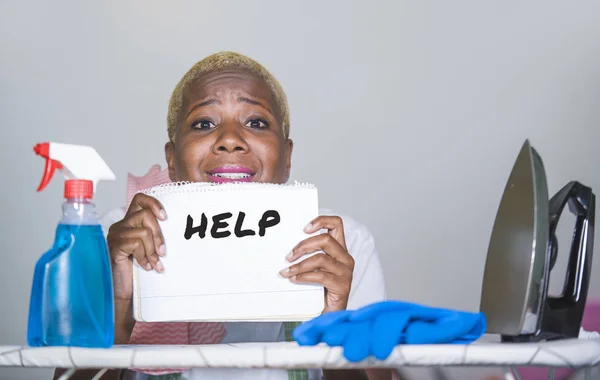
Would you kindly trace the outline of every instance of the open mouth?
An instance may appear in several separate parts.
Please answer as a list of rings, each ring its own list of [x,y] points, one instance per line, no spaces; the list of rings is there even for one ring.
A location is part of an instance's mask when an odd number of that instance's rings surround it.
[[[208,173],[211,181],[219,183],[230,182],[251,182],[255,174],[252,170],[246,168],[240,167],[220,167]]]
[[[253,175],[246,173],[217,173],[210,175],[212,176],[221,178],[232,179],[242,179],[249,178]]]

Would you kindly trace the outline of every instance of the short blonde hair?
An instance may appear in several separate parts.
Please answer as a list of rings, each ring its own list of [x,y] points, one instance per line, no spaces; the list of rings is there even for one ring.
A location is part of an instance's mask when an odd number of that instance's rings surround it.
[[[264,80],[271,92],[279,112],[282,119],[282,131],[285,138],[289,138],[290,123],[289,118],[289,109],[286,96],[280,84],[271,73],[256,61],[244,55],[234,52],[225,51],[211,55],[196,63],[182,78],[175,88],[170,99],[167,117],[167,123],[169,140],[174,142],[177,125],[183,102],[183,94],[188,85],[204,74],[212,72],[239,69],[246,70],[258,76]]]

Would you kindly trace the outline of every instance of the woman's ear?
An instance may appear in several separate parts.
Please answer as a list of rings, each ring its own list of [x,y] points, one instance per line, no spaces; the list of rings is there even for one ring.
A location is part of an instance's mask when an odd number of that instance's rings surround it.
[[[291,162],[293,147],[293,142],[291,139],[287,139],[286,143],[285,156],[285,181],[287,182],[290,176],[291,172]]]
[[[176,182],[175,158],[175,146],[173,142],[170,141],[165,144],[165,156],[168,167],[168,171],[169,177],[172,182]]]

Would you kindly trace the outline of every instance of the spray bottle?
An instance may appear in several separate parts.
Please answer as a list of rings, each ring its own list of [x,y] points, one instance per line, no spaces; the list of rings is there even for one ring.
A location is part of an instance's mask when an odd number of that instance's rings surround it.
[[[66,179],[64,186],[64,202],[62,206],[62,217],[56,229],[53,247],[43,254],[35,266],[28,321],[27,341],[29,346],[70,346],[104,348],[111,347],[114,342],[114,300],[110,258],[104,234],[98,221],[96,209],[92,200],[98,180],[115,180],[115,175],[92,147],[57,143],[39,143],[33,148],[36,154],[46,159],[45,172],[37,191],[42,191],[51,180],[56,170],[60,170]]]

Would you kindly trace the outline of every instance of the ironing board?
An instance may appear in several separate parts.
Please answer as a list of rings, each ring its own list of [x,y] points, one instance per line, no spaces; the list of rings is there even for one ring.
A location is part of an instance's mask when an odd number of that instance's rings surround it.
[[[128,368],[132,367],[155,368],[177,367],[268,368],[371,368],[375,367],[392,368],[431,366],[470,366],[509,367],[526,366],[560,368],[590,368],[600,366],[600,339],[575,339],[562,341],[535,343],[495,343],[480,341],[467,345],[399,345],[385,361],[370,359],[357,363],[350,363],[344,359],[341,348],[323,345],[311,347],[300,347],[295,342],[224,344],[189,346],[118,346],[108,349],[95,349],[59,347],[47,347],[35,348],[16,346],[0,346],[0,367],[97,368],[100,374],[110,368]],[[65,373],[63,379],[68,379],[74,370]]]

